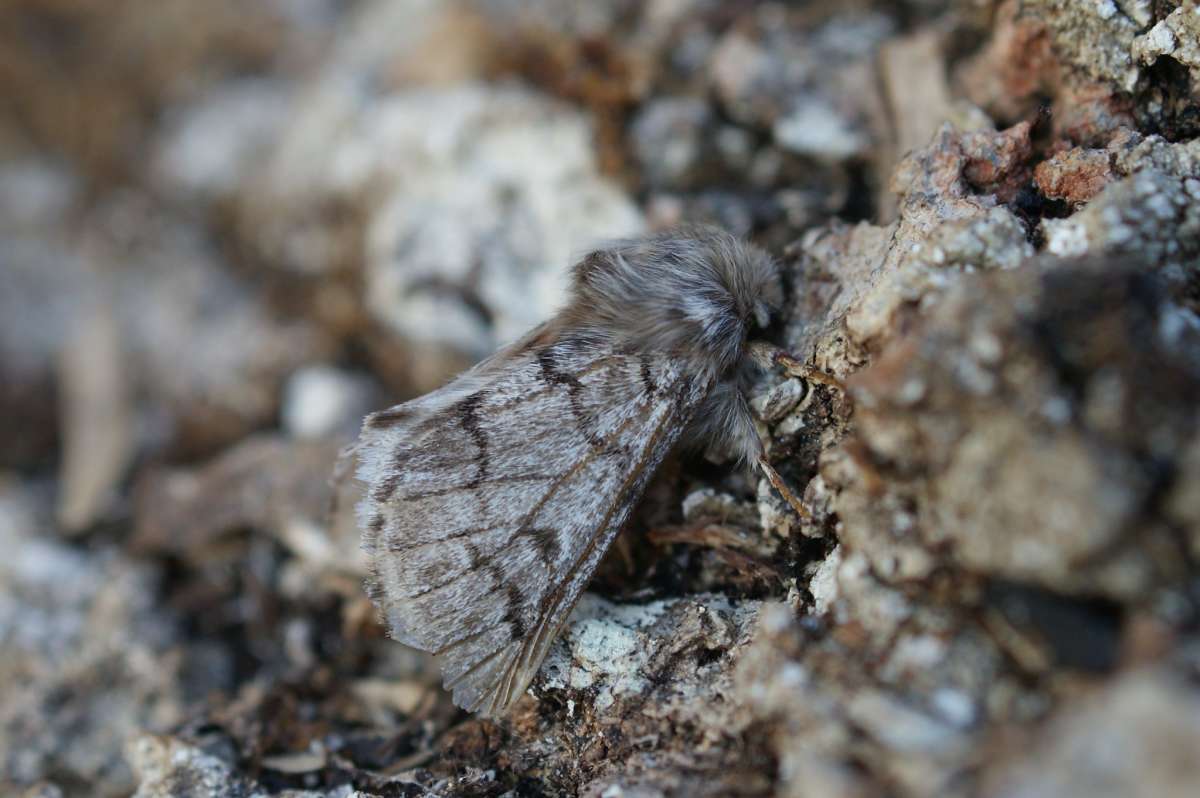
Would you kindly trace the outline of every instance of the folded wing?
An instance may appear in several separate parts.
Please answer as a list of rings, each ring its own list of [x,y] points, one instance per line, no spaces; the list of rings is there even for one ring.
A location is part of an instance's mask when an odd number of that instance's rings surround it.
[[[397,640],[440,656],[444,679],[459,706],[493,715],[505,711],[524,691],[597,566],[666,453],[675,442],[710,387],[667,356],[618,350],[585,338],[559,336],[543,328],[438,391],[368,418],[358,445],[359,476],[368,489],[358,509],[371,568],[369,587]]]

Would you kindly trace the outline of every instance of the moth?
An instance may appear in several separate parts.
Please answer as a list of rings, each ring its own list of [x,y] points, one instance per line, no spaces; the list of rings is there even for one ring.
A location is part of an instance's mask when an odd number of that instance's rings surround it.
[[[366,417],[355,451],[364,493],[357,510],[369,563],[368,590],[396,640],[439,656],[445,685],[459,706],[489,715],[502,714],[523,694],[607,549],[625,524],[660,462],[677,446],[722,446],[748,464],[756,464],[799,513],[803,508],[767,462],[746,396],[757,369],[776,366],[798,376],[811,376],[802,364],[751,334],[766,327],[783,298],[778,267],[767,253],[715,228],[693,227],[617,242],[587,255],[572,268],[569,303],[556,316],[432,393]]]

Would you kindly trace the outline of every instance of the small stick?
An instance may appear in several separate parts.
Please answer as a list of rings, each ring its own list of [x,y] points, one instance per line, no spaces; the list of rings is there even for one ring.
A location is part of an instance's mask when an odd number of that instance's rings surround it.
[[[772,485],[797,514],[802,519],[812,519],[812,514],[795,495],[778,473],[767,461],[764,455],[759,459],[758,464]]]

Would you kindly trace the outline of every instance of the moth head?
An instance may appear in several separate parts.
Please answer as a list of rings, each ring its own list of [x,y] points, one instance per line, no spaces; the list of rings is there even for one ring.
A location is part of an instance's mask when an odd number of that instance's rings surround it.
[[[778,266],[772,257],[763,250],[753,245],[738,242],[729,280],[730,289],[735,298],[739,311],[748,331],[762,331],[769,327],[781,308],[783,301],[783,292]]]
[[[714,372],[728,372],[742,359],[743,347],[754,329],[767,327],[783,299],[777,264],[764,250],[745,243],[729,233],[713,227],[689,226],[645,237],[614,242],[582,259],[574,269],[574,300],[569,311],[573,323],[598,327],[636,347],[681,353]]]
[[[771,325],[783,303],[783,292],[778,266],[773,258],[761,248],[741,241],[726,233],[714,232],[709,234],[709,248],[717,277],[730,298],[731,309],[736,317],[742,346],[751,338],[761,334]],[[734,358],[742,359],[740,350]]]
[[[719,229],[710,227],[691,227],[678,231],[677,235],[692,242],[693,256],[685,264],[691,284],[682,294],[688,296],[689,321],[695,331],[692,340],[709,355],[711,361],[718,370],[726,372],[742,360],[742,349],[755,332],[769,326],[776,311],[782,303],[782,289],[777,265],[767,252]]]

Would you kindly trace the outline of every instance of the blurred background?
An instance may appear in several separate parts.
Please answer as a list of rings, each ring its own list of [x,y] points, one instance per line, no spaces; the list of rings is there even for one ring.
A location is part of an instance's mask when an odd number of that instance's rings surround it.
[[[1108,17],[1071,2],[1046,3],[1062,26],[1017,23],[1019,2],[855,1],[789,3],[701,0],[444,0],[4,0],[0,10],[0,559],[0,791],[46,795],[221,794],[228,789],[312,789],[400,794],[569,794],[585,785],[575,770],[523,781],[537,758],[577,760],[569,744],[533,749],[536,715],[510,727],[464,720],[449,704],[428,661],[386,641],[360,588],[362,563],[348,499],[330,481],[338,449],[352,438],[364,413],[425,392],[551,314],[564,299],[566,266],[598,241],[687,221],[715,223],[791,258],[810,229],[892,224],[903,211],[889,180],[907,152],[928,145],[943,122],[987,132],[1030,120],[1046,154],[1052,140],[1099,146],[1121,124],[1181,142],[1197,134],[1185,48],[1149,73],[1050,42],[1143,34],[1178,5],[1119,2]],[[677,553],[633,554],[634,573],[600,582],[610,597],[650,583],[653,598],[713,589],[752,599],[786,598],[796,585],[727,555]],[[997,193],[1016,218],[1066,215],[1096,192],[1072,186],[1026,190],[1031,172]],[[796,532],[762,554],[800,564],[830,555],[835,540]],[[754,733],[727,749],[756,772],[772,774],[780,753]],[[181,750],[193,782],[159,778]],[[679,490],[668,491],[661,520],[679,521]],[[385,792],[386,774],[403,773],[411,792]],[[505,760],[506,746],[519,737],[529,761]],[[1086,78],[1061,79],[1055,52]],[[774,778],[764,774],[747,792],[770,793]],[[1153,99],[1154,124],[1138,116]],[[727,490],[755,493],[734,477]],[[1032,253],[1018,228],[1016,251]],[[745,525],[758,525],[752,498]]]

